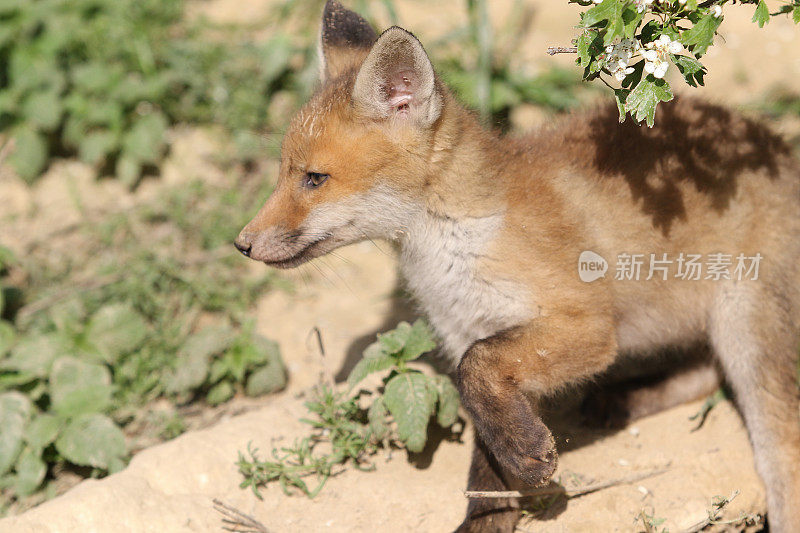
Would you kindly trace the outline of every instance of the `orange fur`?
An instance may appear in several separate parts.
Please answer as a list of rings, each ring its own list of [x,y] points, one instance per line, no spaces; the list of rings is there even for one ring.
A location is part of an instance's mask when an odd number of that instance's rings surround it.
[[[504,138],[482,128],[472,113],[462,107],[436,77],[417,39],[396,27],[375,39],[352,14],[330,0],[327,7],[350,21],[340,27],[323,26],[324,83],[292,122],[283,144],[279,183],[273,195],[240,235],[236,245],[253,258],[278,267],[290,267],[366,237],[398,240],[403,272],[458,370],[459,390],[490,460],[478,454],[474,467],[483,472],[490,463],[506,472],[493,478],[538,483],[548,480],[557,463],[552,436],[536,413],[536,399],[601,374],[623,353],[650,353],[662,347],[708,342],[740,404],[755,447],[757,466],[766,483],[772,530],[785,533],[800,522],[800,399],[796,379],[800,297],[800,166],[782,141],[759,124],[718,107],[688,99],[661,105],[655,129],[617,123],[614,106],[574,115],[521,139]],[[758,281],[615,280],[612,272],[592,283],[581,282],[577,270],[578,255],[587,249],[611,260],[622,253],[760,254],[764,257]],[[464,530],[492,530],[487,518],[473,517],[461,525]],[[302,185],[309,171],[330,176],[319,188]],[[356,27],[358,34],[336,36],[334,32]]]

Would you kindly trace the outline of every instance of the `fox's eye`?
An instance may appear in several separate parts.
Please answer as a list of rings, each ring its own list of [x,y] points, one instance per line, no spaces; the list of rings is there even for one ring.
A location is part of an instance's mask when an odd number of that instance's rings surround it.
[[[313,172],[307,172],[303,180],[303,186],[310,189],[316,188],[323,184],[329,177],[328,174]]]

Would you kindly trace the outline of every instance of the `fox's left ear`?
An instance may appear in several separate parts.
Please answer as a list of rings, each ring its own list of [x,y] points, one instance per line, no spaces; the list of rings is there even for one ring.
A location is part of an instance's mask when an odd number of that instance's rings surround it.
[[[370,49],[377,39],[377,35],[368,22],[354,12],[346,9],[337,0],[327,0],[323,11],[322,24],[320,35],[320,45],[321,77],[322,81],[336,77],[359,64],[368,53]]]
[[[443,98],[437,86],[433,67],[423,47],[414,35],[403,29],[395,26],[387,30],[379,37],[361,66],[355,81],[353,92],[353,101],[357,108],[368,116],[378,119],[386,119],[396,117],[412,120],[417,126],[426,127],[431,126],[440,116],[443,104]]]

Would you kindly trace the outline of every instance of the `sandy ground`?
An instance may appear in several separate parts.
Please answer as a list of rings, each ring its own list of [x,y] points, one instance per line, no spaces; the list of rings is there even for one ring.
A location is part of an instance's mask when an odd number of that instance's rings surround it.
[[[263,490],[263,501],[238,488],[240,479],[233,462],[249,442],[263,450],[301,436],[302,393],[318,381],[321,374],[345,375],[374,334],[414,315],[411,309],[394,297],[397,285],[393,255],[389,245],[364,243],[288,274],[297,288],[296,295],[277,291],[266,296],[255,309],[258,331],[280,343],[292,378],[285,392],[265,399],[262,407],[139,453],[125,471],[100,481],[85,481],[73,490],[22,515],[0,521],[0,532],[220,531],[222,523],[210,500],[216,497],[259,519],[272,531],[448,531],[460,522],[466,503],[463,495],[471,443],[470,425],[460,440],[436,440],[422,455],[409,459],[404,452],[377,456],[375,473],[348,471],[331,480],[316,500],[282,494],[276,485]],[[753,470],[751,450],[737,413],[728,403],[716,407],[700,431],[689,419],[700,407],[692,403],[646,419],[621,432],[599,433],[566,421],[559,436],[560,464],[557,475],[567,487],[620,479],[637,472],[666,467],[666,473],[555,504],[542,518],[521,524],[521,530],[554,532],[643,531],[635,519],[643,510],[663,519],[670,531],[683,531],[705,517],[713,497],[740,491],[724,518],[765,512],[763,489]],[[706,61],[710,71],[705,89],[693,93],[731,105],[747,105],[769,88],[782,85],[800,89],[800,57],[789,57],[791,51],[800,49],[800,29],[780,19],[761,31],[750,22],[751,6],[726,8],[725,33]],[[130,205],[135,199],[113,181],[94,182],[91,171],[78,163],[64,162],[56,165],[31,192],[4,169],[0,169],[1,242],[21,250],[33,236],[39,240],[78,220],[81,210]],[[578,9],[563,2],[539,0],[528,2],[534,10],[533,29],[518,58],[519,68],[538,69],[550,61],[570,66],[572,57],[548,58],[543,51],[549,45],[569,44]],[[425,3],[411,0],[398,2],[400,19],[424,41],[463,21],[460,2]],[[178,134],[164,180],[173,183],[199,176],[212,180],[219,179],[218,171],[203,162],[214,146],[190,131]],[[251,22],[266,16],[271,0],[212,0],[195,4],[194,11],[222,22]],[[494,20],[502,20],[511,7],[510,0],[492,2]],[[136,195],[158,195],[158,183],[147,183]],[[312,332],[316,327],[322,335],[325,358]],[[796,122],[778,125],[796,135]],[[75,191],[86,203],[76,206]]]

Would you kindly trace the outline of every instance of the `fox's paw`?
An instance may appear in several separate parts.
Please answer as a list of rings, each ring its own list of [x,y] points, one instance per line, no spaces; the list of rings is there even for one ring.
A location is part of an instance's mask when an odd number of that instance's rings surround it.
[[[520,425],[515,424],[503,429],[500,434],[496,434],[486,440],[497,461],[512,475],[529,485],[538,486],[545,484],[550,480],[556,469],[558,458],[553,435],[540,419],[535,418],[532,424]]]

